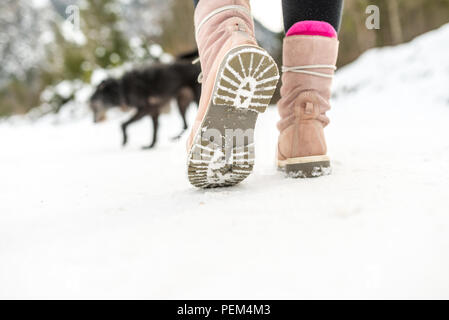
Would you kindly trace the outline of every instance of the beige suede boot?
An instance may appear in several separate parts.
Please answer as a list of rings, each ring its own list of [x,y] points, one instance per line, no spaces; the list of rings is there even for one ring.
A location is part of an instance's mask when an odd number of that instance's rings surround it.
[[[330,173],[330,158],[326,155],[327,151],[323,128],[330,122],[325,113],[330,109],[329,101],[331,94],[330,90],[338,53],[338,39],[320,36],[296,35],[284,38],[283,57],[283,69],[281,93],[281,99],[278,104],[278,109],[281,119],[278,124],[279,134],[277,160],[279,168],[286,171],[289,176],[298,177],[315,177]]]
[[[254,26],[250,11],[249,0],[200,0],[195,10],[196,37],[202,70],[202,92],[198,113],[188,143],[188,180],[195,186],[203,188],[227,186],[237,184],[249,175],[254,165],[254,154],[253,133],[258,114],[265,111],[275,90],[279,75],[275,62],[264,50],[258,47],[254,35]]]

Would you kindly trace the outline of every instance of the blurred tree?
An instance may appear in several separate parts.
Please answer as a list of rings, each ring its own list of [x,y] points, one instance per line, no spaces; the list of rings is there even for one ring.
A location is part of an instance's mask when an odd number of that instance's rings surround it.
[[[403,42],[403,35],[398,5],[398,0],[391,0],[387,2],[388,13],[391,29],[392,44],[398,44]]]
[[[339,35],[341,44],[338,64],[341,66],[355,60],[358,56],[369,48],[396,44],[410,41],[415,37],[425,32],[429,31],[449,22],[449,0],[345,0],[345,4],[342,25]],[[368,30],[365,26],[365,21],[368,15],[365,14],[365,10],[368,5],[376,5],[380,8],[381,24],[379,30]]]
[[[127,62],[136,63],[151,61],[151,48],[159,48],[151,44],[159,43],[165,51],[176,54],[195,49],[192,0],[50,0],[52,5],[47,2],[36,8],[36,1],[20,0],[1,0],[0,5],[0,106],[0,116],[15,113],[22,113],[39,104],[40,92],[49,85],[54,85],[66,79],[81,79],[86,82],[90,81],[92,70],[114,68]],[[449,0],[345,0],[344,15],[340,35],[341,48],[338,65],[343,65],[352,61],[369,48],[395,44],[411,40],[416,36],[449,22]],[[259,40],[275,56],[280,58],[279,38],[266,32],[262,26],[258,26]],[[365,25],[367,15],[365,11],[366,7],[373,4],[380,7],[381,25],[379,30],[368,30]],[[80,29],[76,30],[67,19],[67,5],[77,5],[80,10]],[[153,50],[156,55],[160,54],[160,50]]]
[[[0,60],[2,63],[0,65],[0,116],[13,113],[22,113],[27,111],[39,102],[39,92],[45,85],[40,78],[41,73],[40,69],[45,59],[45,46],[51,38],[47,32],[48,28],[47,23],[42,14],[51,16],[51,12],[43,8],[41,12],[36,11],[35,8],[30,5],[29,1],[21,0],[2,0],[0,7]],[[9,83],[9,88],[5,88]]]
[[[193,1],[189,0],[176,0],[171,2],[170,8],[166,11],[162,18],[162,25],[163,33],[156,39],[167,52],[175,55],[196,49],[196,46],[194,33],[193,10]]]
[[[79,27],[66,20],[62,22],[58,21],[53,21],[53,31],[55,35],[55,40],[51,46],[51,59],[53,67],[57,68],[56,72],[60,78],[67,79],[78,79],[88,80],[91,72],[95,67],[108,68],[119,65],[128,60],[128,57],[130,49],[128,40],[123,34],[120,29],[120,6],[117,0],[84,0],[80,5],[80,25]]]
[[[165,16],[170,13],[170,8],[173,0],[120,0],[123,4],[121,28],[122,32],[129,38],[137,36],[147,41],[153,41],[163,33],[163,29],[162,22]]]
[[[0,116],[15,113],[23,113],[38,105],[40,94],[46,86],[65,80],[78,79],[89,82],[92,71],[98,68],[114,68],[131,59],[135,62],[149,60],[150,56],[148,42],[145,37],[138,34],[131,38],[126,35],[124,30],[130,31],[123,21],[123,12],[126,11],[122,0],[86,0],[78,1],[53,0],[52,3],[57,6],[55,10],[48,6],[40,7],[38,11],[29,1],[21,0],[7,0],[0,4],[0,27],[2,31],[0,39],[0,57],[3,62],[0,66]],[[80,26],[75,25],[67,19],[66,5],[75,5],[79,8],[80,20]]]
[[[42,61],[45,53],[44,48],[43,33],[45,32],[46,22],[42,17],[27,1],[21,0],[3,0],[1,5],[0,16],[0,59],[2,62],[0,65],[0,85],[10,76],[20,79],[24,78],[28,70],[35,67],[38,63]]]

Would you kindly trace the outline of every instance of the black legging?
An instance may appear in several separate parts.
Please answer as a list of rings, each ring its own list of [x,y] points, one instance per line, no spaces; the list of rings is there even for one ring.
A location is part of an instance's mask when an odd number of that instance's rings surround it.
[[[292,25],[299,21],[311,20],[320,21],[324,21],[330,24],[338,31],[340,27],[341,17],[342,16],[343,0],[282,0],[283,18],[285,31],[289,30]]]
[[[324,21],[330,24],[338,31],[340,27],[341,17],[342,16],[343,0],[282,0],[284,27],[286,32],[294,23],[301,21],[309,20]],[[199,0],[193,0],[196,7]]]

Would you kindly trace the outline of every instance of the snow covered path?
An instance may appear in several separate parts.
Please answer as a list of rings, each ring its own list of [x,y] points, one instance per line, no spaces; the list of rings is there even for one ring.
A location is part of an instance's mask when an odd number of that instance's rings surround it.
[[[33,125],[0,123],[0,298],[339,298],[449,298],[449,120],[449,63],[442,67],[431,57],[414,67],[407,63],[411,55],[424,55],[418,48],[449,34],[447,26],[404,46],[373,51],[339,73],[336,84],[337,97],[330,114],[331,124],[326,130],[333,171],[331,176],[308,180],[285,179],[274,167],[277,113],[274,107],[261,117],[256,130],[256,171],[241,185],[231,188],[198,191],[189,185],[185,171],[184,141],[173,143],[168,140],[181,128],[177,114],[164,116],[161,120],[160,142],[155,150],[141,152],[140,147],[149,141],[149,120],[130,128],[130,145],[123,150],[119,145],[119,119],[95,126],[88,119],[64,125],[53,125],[46,120]],[[367,84],[351,94],[339,94],[352,86],[351,82]],[[358,78],[370,72],[370,82]],[[376,60],[383,62],[368,70]],[[393,71],[388,65],[388,61],[398,69]],[[190,109],[190,119],[196,110]],[[395,65],[403,60],[403,67]]]

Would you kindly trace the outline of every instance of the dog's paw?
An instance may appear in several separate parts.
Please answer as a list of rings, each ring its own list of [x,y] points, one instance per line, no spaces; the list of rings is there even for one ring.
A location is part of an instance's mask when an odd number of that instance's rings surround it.
[[[152,144],[148,146],[144,146],[140,149],[144,150],[148,150],[153,149],[155,145],[153,144]]]

